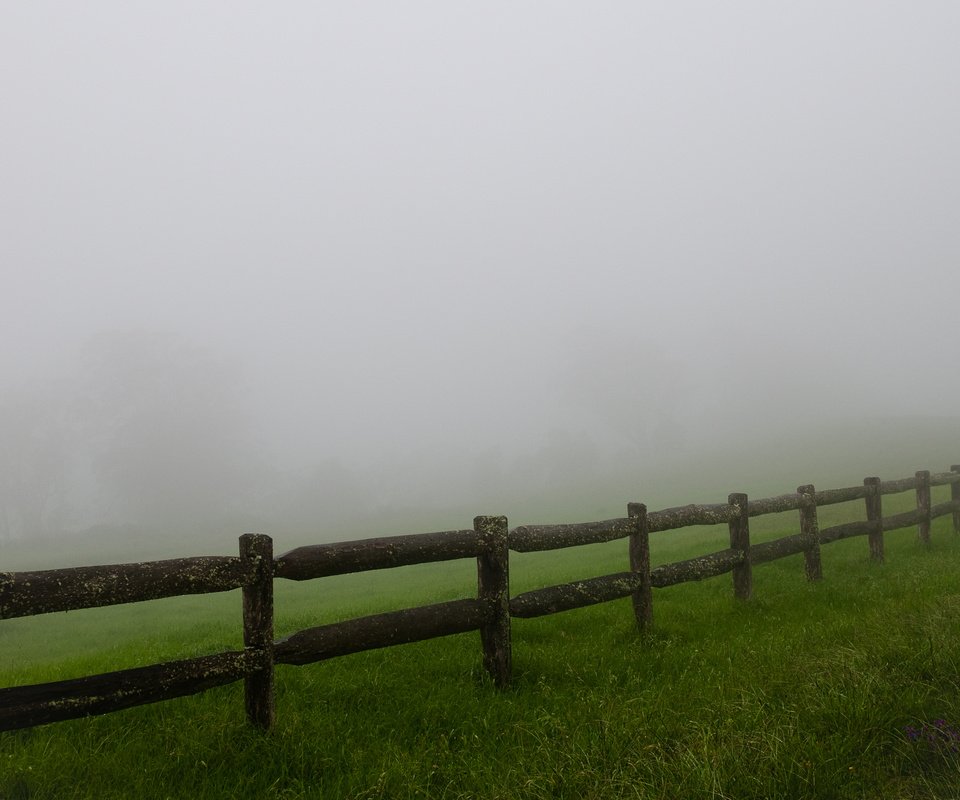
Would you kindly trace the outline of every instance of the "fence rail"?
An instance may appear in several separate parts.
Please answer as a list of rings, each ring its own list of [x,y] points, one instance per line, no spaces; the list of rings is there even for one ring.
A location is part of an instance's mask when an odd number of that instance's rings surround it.
[[[856,536],[868,536],[870,559],[883,561],[883,532],[916,525],[920,543],[929,543],[931,520],[952,514],[955,533],[960,533],[960,465],[948,473],[917,472],[913,477],[887,481],[871,476],[860,486],[816,491],[812,485],[800,486],[796,493],[755,500],[733,493],[725,504],[687,505],[648,513],[644,503],[629,503],[628,517],[576,524],[528,525],[508,530],[506,517],[476,517],[473,529],[390,537],[300,547],[274,558],[271,537],[258,533],[241,535],[239,557],[214,556],[28,572],[0,572],[0,619],[127,603],[167,597],[242,589],[244,649],[63,681],[0,689],[0,732],[103,713],[198,693],[243,679],[246,714],[252,725],[268,730],[274,723],[274,665],[302,665],[357,652],[473,631],[480,632],[483,664],[497,687],[509,684],[512,658],[511,618],[531,618],[629,597],[641,631],[653,622],[652,589],[732,573],[734,596],[744,601],[752,595],[752,566],[803,553],[807,580],[822,578],[821,546]],[[273,636],[273,587],[275,579],[302,581],[343,574],[464,558],[477,559],[477,597],[400,610],[304,629],[275,642]],[[628,538],[629,571],[550,586],[509,597],[509,552],[536,552],[618,540]],[[649,534],[693,526],[727,524],[730,548],[650,569]],[[797,511],[799,532],[757,544],[750,544],[750,517]],[[818,507],[863,499],[866,519],[819,529]],[[882,496],[914,490],[917,509],[883,517]],[[950,485],[951,500],[931,504],[931,487]]]

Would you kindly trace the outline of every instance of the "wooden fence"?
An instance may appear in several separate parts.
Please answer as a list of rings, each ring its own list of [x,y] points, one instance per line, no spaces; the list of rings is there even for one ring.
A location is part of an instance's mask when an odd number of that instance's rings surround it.
[[[648,629],[653,619],[652,589],[732,572],[734,596],[745,601],[752,593],[752,569],[755,565],[803,552],[807,579],[821,579],[821,546],[855,536],[868,536],[870,559],[883,561],[883,532],[916,524],[920,542],[929,543],[931,519],[952,513],[954,532],[960,532],[960,465],[944,473],[917,472],[912,478],[888,481],[867,477],[861,486],[817,491],[810,485],[800,486],[796,493],[752,501],[744,494],[730,494],[726,504],[682,506],[649,513],[643,503],[629,503],[626,518],[578,524],[530,525],[509,530],[505,516],[477,516],[472,529],[307,546],[273,557],[271,537],[260,534],[241,535],[239,556],[187,558],[140,563],[0,574],[0,619],[135,602],[166,597],[242,589],[244,649],[64,681],[0,689],[0,730],[10,730],[107,712],[188,695],[244,679],[246,713],[251,724],[268,730],[274,722],[274,667],[278,664],[302,665],[356,652],[479,630],[484,666],[497,686],[507,686],[511,675],[511,616],[526,619],[631,596],[639,628]],[[394,611],[306,629],[276,642],[273,633],[273,581],[279,578],[300,581],[341,574],[474,557],[479,571],[477,597]],[[629,571],[509,595],[509,552],[543,551],[615,540],[628,539]],[[650,569],[649,534],[691,526],[727,524],[730,548]],[[797,510],[800,531],[775,540],[751,545],[749,518]],[[819,529],[817,510],[823,506],[861,499],[865,501],[865,520]],[[907,491],[916,492],[916,510],[883,517],[881,496]],[[951,501],[931,505],[931,486],[951,485]]]

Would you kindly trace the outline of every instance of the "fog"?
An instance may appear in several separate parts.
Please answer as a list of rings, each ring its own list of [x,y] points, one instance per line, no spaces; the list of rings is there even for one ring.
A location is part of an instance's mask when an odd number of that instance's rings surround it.
[[[473,514],[507,514],[513,523],[622,515],[627,503],[716,502],[732,491],[788,491],[812,479],[854,482],[883,470],[945,469],[960,460],[957,296],[960,289],[960,50],[956,46],[960,9],[955,3],[483,3],[63,3],[38,1],[0,8],[0,342],[0,540],[103,534],[223,543],[248,529],[271,533],[279,544],[469,525]]]

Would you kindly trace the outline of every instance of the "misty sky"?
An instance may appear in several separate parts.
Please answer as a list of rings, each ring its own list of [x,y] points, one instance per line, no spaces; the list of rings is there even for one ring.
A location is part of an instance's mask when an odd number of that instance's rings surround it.
[[[960,378],[955,356],[960,282],[960,6],[953,2],[361,3],[31,2],[0,6],[0,389],[9,397],[56,397],[59,446],[111,436],[114,475],[125,471],[124,452],[136,441],[154,479],[177,469],[155,422],[204,409],[194,428],[170,423],[180,436],[202,438],[222,407],[202,469],[217,472],[218,458],[263,462],[273,477],[323,464],[378,477],[405,464],[398,486],[440,487],[461,454],[472,460],[460,492],[497,474],[500,460],[541,470],[551,447],[652,462],[669,451],[696,457],[699,438],[858,415],[955,415]],[[28,398],[23,425],[50,426]],[[69,492],[79,497],[90,489],[74,475]],[[106,470],[102,447],[88,462]]]

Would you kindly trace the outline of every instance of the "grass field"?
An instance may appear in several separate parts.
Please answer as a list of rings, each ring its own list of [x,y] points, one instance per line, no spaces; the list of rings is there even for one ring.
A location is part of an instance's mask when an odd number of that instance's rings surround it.
[[[277,667],[277,727],[265,736],[246,726],[240,683],[196,696],[94,718],[0,734],[0,798],[458,798],[951,798],[960,796],[960,545],[947,517],[934,523],[932,547],[920,546],[912,529],[887,533],[887,563],[869,563],[865,538],[833,543],[823,550],[824,581],[806,583],[800,555],[755,568],[753,600],[735,603],[729,576],[654,591],[655,630],[645,637],[636,632],[629,600],[513,623],[514,683],[508,691],[495,691],[481,668],[478,635],[467,634],[347,657],[305,667]],[[68,678],[241,646],[239,593],[225,593],[0,622],[0,686]],[[277,586],[277,636],[334,619],[474,594],[476,565],[462,561]],[[511,557],[512,592],[625,569],[627,545],[621,543]],[[724,529],[698,528],[652,536],[653,565],[726,547]],[[752,520],[754,542],[796,530],[795,515]],[[821,525],[862,515],[862,504],[821,510]]]

